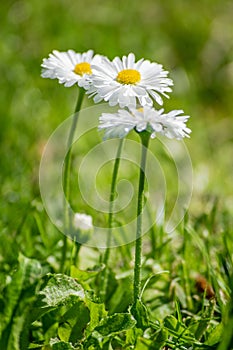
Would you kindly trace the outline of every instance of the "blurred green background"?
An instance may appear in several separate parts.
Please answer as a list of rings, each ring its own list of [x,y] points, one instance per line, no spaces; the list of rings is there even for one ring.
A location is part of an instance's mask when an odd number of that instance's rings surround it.
[[[54,49],[62,51],[71,48],[78,52],[84,52],[90,48],[111,58],[133,52],[138,59],[143,57],[163,64],[174,81],[174,91],[169,100],[165,102],[165,109],[184,109],[185,113],[191,116],[189,126],[192,130],[191,139],[186,141],[192,159],[194,171],[194,188],[190,211],[194,215],[208,211],[208,199],[218,197],[223,209],[233,213],[232,176],[232,152],[233,62],[233,32],[232,28],[233,2],[229,0],[157,0],[130,0],[67,0],[45,1],[31,0],[11,1],[0,2],[1,24],[0,54],[1,68],[0,92],[1,184],[1,230],[7,234],[16,234],[31,204],[39,196],[38,173],[41,154],[46,141],[55,128],[72,113],[76,100],[77,89],[73,87],[68,89],[51,80],[40,78],[41,61]]]

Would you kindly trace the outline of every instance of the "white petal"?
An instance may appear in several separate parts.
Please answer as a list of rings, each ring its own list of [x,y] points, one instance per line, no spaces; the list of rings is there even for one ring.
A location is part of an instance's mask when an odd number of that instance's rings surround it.
[[[43,59],[42,65],[42,77],[53,79],[57,78],[60,84],[64,84],[67,88],[77,83],[82,87],[88,88],[90,81],[90,75],[86,75],[80,76],[74,73],[74,68],[77,63],[86,62],[90,63],[92,66],[92,61],[96,63],[101,61],[100,55],[93,56],[93,50],[90,50],[82,54],[77,53],[73,50],[69,50],[66,52],[60,52],[54,49],[53,52],[49,54],[49,59]]]
[[[163,69],[162,65],[156,63],[152,63],[148,60],[141,59],[135,63],[135,57],[133,53],[131,53],[127,56],[123,56],[122,59],[115,57],[112,62],[106,58],[102,58],[100,63],[92,66],[93,75],[92,76],[92,89],[90,93],[92,96],[99,95],[112,106],[117,104],[121,107],[136,107],[137,102],[143,106],[152,106],[154,100],[160,105],[164,104],[161,96],[169,97],[165,94],[171,91],[172,80],[167,78],[168,72]],[[140,82],[133,84],[122,84],[116,81],[117,74],[124,69],[134,69],[138,70],[141,76]]]

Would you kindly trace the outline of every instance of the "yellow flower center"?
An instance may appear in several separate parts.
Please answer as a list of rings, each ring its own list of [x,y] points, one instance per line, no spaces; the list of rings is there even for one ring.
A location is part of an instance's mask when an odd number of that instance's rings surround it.
[[[77,75],[83,76],[85,74],[92,74],[91,66],[90,63],[86,62],[84,62],[80,63],[76,64],[76,65],[74,69],[74,73],[79,74]]]
[[[141,75],[140,74],[137,70],[131,69],[125,69],[121,71],[118,74],[116,79],[119,83],[124,84],[134,84],[138,83],[141,79]]]

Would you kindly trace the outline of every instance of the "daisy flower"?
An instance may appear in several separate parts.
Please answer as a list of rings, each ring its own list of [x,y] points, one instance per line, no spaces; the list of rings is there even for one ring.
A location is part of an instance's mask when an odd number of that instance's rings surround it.
[[[75,213],[74,218],[74,225],[75,229],[77,229],[83,231],[88,231],[93,229],[93,225],[92,218],[90,215],[88,215],[80,213]]]
[[[108,101],[110,106],[114,106],[118,104],[121,108],[128,107],[136,107],[137,102],[144,107],[145,105],[152,106],[154,99],[159,105],[163,105],[163,101],[160,95],[168,97],[166,93],[172,91],[170,87],[173,83],[172,80],[167,78],[168,72],[163,69],[162,65],[142,59],[136,62],[135,61],[135,55],[131,53],[127,56],[123,56],[122,59],[115,57],[112,62],[107,58],[105,56],[98,66],[93,65],[92,72],[93,70],[92,83],[87,93],[92,97],[93,96],[96,103],[102,100]]]
[[[44,58],[42,64],[42,73],[41,75],[43,78],[58,79],[60,84],[64,84],[65,87],[69,87],[77,83],[81,87],[87,89],[90,83],[91,83],[92,67],[93,64],[98,64],[101,60],[101,55],[94,55],[93,50],[89,50],[84,53],[77,53],[72,50],[68,50],[67,52],[61,52],[54,50],[49,56],[49,58]]]
[[[157,110],[152,107],[145,106],[144,108],[140,108],[138,109],[132,108],[128,110],[120,110],[116,113],[103,113],[99,120],[99,130],[104,130],[105,132],[104,139],[118,137],[123,138],[134,128],[138,133],[146,130],[150,132],[152,138],[159,134],[163,135],[171,139],[174,138],[179,140],[185,137],[189,137],[191,130],[187,128],[186,123],[190,116],[180,116],[183,112],[183,110],[174,110],[164,114],[164,109]]]

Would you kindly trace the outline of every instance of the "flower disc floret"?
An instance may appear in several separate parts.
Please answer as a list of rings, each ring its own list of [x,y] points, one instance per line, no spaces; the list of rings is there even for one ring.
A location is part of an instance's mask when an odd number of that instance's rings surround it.
[[[133,69],[125,69],[121,71],[118,74],[116,79],[119,83],[124,84],[134,84],[138,83],[141,79],[141,75],[140,74],[137,70]]]
[[[83,63],[79,63],[75,65],[74,72],[79,75],[82,76],[85,74],[92,74],[91,66],[90,63],[86,62],[81,62]]]

